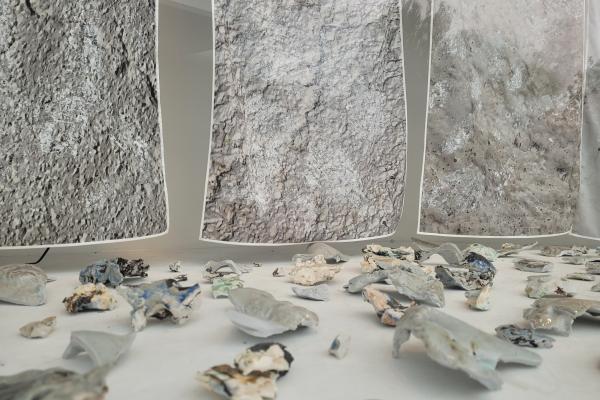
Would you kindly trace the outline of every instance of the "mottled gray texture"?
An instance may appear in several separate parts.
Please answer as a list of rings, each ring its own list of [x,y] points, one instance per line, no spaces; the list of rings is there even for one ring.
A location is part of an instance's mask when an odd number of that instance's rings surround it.
[[[0,227],[0,246],[71,243],[112,240],[158,234],[167,230],[167,214],[162,162],[156,63],[156,5],[154,0],[109,1],[101,0],[74,1],[0,0],[0,155],[0,213],[3,223]]]
[[[215,51],[214,104],[210,163],[202,231],[202,238],[226,241],[264,243],[366,238],[394,233],[398,223],[403,203],[406,134],[400,1],[394,0],[346,0],[287,0],[275,2],[270,0],[214,0]]]
[[[540,235],[570,231],[579,185],[579,156],[583,55],[583,0],[480,0],[475,2],[464,0],[435,0],[434,6],[431,66],[426,143],[421,200],[420,231],[432,233],[504,236],[523,235]]]

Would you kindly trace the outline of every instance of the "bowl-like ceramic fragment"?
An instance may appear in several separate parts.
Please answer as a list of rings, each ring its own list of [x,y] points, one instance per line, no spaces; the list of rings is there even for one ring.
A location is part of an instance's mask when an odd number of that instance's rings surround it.
[[[370,273],[365,273],[357,276],[351,279],[346,286],[346,290],[350,293],[360,293],[367,286],[374,283],[380,283],[385,281],[388,279],[390,272],[389,270],[376,270]]]
[[[236,274],[231,274],[221,277],[217,277],[212,280],[212,294],[213,298],[226,298],[229,296],[229,292],[234,289],[243,287],[244,283],[242,279]]]
[[[119,359],[121,355],[128,351],[132,344],[135,338],[135,333],[131,333],[126,335],[119,335],[98,331],[73,331],[71,334],[71,339],[69,344],[63,354],[63,359],[70,359],[75,357],[81,353],[86,353],[91,359],[95,366],[112,365]]]
[[[404,260],[413,261],[415,260],[415,253],[414,249],[410,247],[406,247],[392,248],[379,245],[375,244],[371,244],[363,248],[362,252],[366,254],[370,254],[387,257],[390,257]]]
[[[425,303],[437,307],[443,307],[445,303],[444,292],[444,285],[439,280],[423,271],[420,266],[404,266],[390,271],[388,277],[391,283],[399,293],[411,299],[421,303]]]
[[[100,260],[84,268],[80,272],[79,280],[82,284],[89,283],[101,283],[109,287],[115,288],[121,284],[125,278],[143,278],[148,276],[147,272],[150,266],[144,263],[143,259],[138,259],[130,260],[119,257],[108,260]]]
[[[523,316],[529,323],[532,329],[546,330],[561,335],[567,336],[571,333],[573,324],[575,319],[582,316],[600,321],[600,301],[588,300],[572,298],[544,298],[535,301],[532,306],[523,312]]]
[[[473,253],[478,254],[482,256],[488,260],[492,262],[496,260],[499,256],[499,253],[495,249],[483,245],[478,243],[473,243],[463,250],[463,256],[467,256],[469,253]]]
[[[351,338],[349,335],[344,334],[340,334],[335,337],[330,346],[328,350],[329,354],[339,359],[345,358],[349,352],[350,348]]]
[[[332,280],[335,276],[335,275],[341,271],[341,267],[337,265],[325,264],[318,264],[313,266],[309,265],[298,265],[298,261],[295,266],[287,273],[293,283],[305,286],[311,286]]]
[[[28,264],[9,264],[0,266],[0,301],[21,305],[36,306],[45,304],[47,298],[46,285],[48,278],[45,272],[40,268],[34,265]]]

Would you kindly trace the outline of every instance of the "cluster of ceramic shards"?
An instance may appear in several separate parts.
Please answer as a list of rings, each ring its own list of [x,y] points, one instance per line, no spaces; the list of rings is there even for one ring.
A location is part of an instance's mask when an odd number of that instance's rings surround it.
[[[203,275],[205,279],[209,282],[213,282],[214,278],[219,278],[230,275],[234,275],[241,276],[242,274],[250,272],[253,268],[251,266],[238,264],[233,261],[228,259],[229,260],[212,261],[214,260],[209,261],[202,267],[203,271]]]
[[[117,287],[123,282],[125,278],[143,278],[148,276],[147,272],[150,266],[144,263],[143,259],[128,260],[120,257],[114,259],[98,261],[86,267],[80,271],[79,279],[82,284],[91,283],[100,283],[113,288]]]
[[[249,348],[235,358],[233,366],[226,364],[218,365],[197,374],[197,380],[207,389],[222,396],[235,400],[271,400],[277,397],[277,388],[276,381],[287,373],[290,369],[293,358],[284,345],[277,343],[261,343]]]
[[[241,330],[253,336],[260,337],[267,337],[296,329],[303,326],[310,327],[316,327],[318,324],[318,316],[313,312],[303,307],[295,305],[289,302],[276,300],[270,293],[256,289],[250,288],[233,289],[230,293],[229,299],[235,308],[226,312],[233,324]]]
[[[47,298],[46,285],[48,278],[45,272],[40,268],[34,265],[28,264],[11,264],[9,265],[0,266],[0,301],[21,305],[36,306],[45,304]]]
[[[161,320],[166,319],[170,319],[173,323],[180,324],[184,323],[190,316],[192,312],[191,304],[195,298],[200,292],[200,287],[197,283],[192,286],[186,287],[181,286],[176,280],[170,279],[166,279],[150,283],[133,286],[119,286],[118,291],[128,302],[132,308],[131,316],[134,331],[140,331],[147,325],[147,319],[153,317]]]

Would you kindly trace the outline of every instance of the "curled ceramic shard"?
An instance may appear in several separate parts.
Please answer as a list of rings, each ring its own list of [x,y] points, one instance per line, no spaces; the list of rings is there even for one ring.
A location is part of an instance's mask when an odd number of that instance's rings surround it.
[[[441,245],[432,247],[423,244],[427,242],[416,240],[418,251],[419,256],[416,258],[421,261],[425,261],[432,256],[436,254],[442,257],[448,264],[452,265],[456,265],[460,264],[463,260],[463,253],[460,249],[456,244],[450,242],[441,244]]]
[[[403,315],[403,311],[408,308],[387,294],[370,286],[366,286],[362,291],[363,300],[369,303],[375,311],[377,316],[384,325],[395,326],[397,321]]]
[[[410,261],[402,260],[396,258],[384,256],[380,256],[371,254],[366,254],[361,262],[361,271],[364,273],[369,273],[378,270],[387,270],[394,269],[402,265],[406,265],[406,263],[411,263]]]
[[[181,269],[182,264],[181,261],[178,260],[174,262],[170,264],[169,264],[168,268],[170,272],[178,273]]]
[[[409,247],[390,248],[375,244],[371,244],[373,245],[368,245],[362,249],[362,252],[366,254],[372,254],[380,256],[389,257],[406,260],[413,261],[415,260],[415,252],[413,248]]]
[[[523,315],[533,329],[547,330],[561,335],[568,336],[571,332],[573,323],[575,319],[581,316],[600,320],[600,301],[587,300],[571,298],[543,298],[535,301],[532,306],[524,311]]]
[[[436,275],[446,288],[457,288],[465,290],[473,290],[480,289],[486,286],[490,286],[493,281],[493,276],[490,277],[490,274],[481,274],[467,268],[452,268],[444,266],[437,266],[435,270]]]
[[[147,325],[147,319],[153,317],[162,320],[167,318],[172,322],[178,324],[184,323],[191,316],[192,310],[191,305],[196,296],[200,294],[200,288],[198,284],[188,287],[180,286],[177,281],[170,279],[166,279],[150,283],[133,286],[122,286],[118,288],[118,292],[123,296],[132,307],[131,318],[132,316],[132,326],[136,332],[141,330]]]
[[[293,283],[305,286],[310,286],[332,280],[335,276],[335,275],[341,271],[341,267],[337,265],[321,264],[314,266],[299,266],[298,264],[289,271],[288,275]]]
[[[301,298],[319,301],[324,301],[329,300],[329,287],[325,284],[321,284],[316,286],[304,287],[295,286],[291,288],[295,295]]]
[[[268,337],[277,334],[296,329],[302,326],[316,327],[318,324],[318,316],[313,312],[303,307],[295,305],[286,301],[278,301],[269,293],[261,290],[250,288],[239,288],[231,291],[229,298],[235,309],[227,312],[228,317],[239,329],[253,336],[262,337]]]
[[[467,305],[472,309],[480,311],[486,311],[490,309],[490,302],[491,286],[486,286],[479,290],[466,291],[465,294]]]
[[[494,249],[483,245],[478,243],[473,243],[463,250],[463,255],[465,257],[471,253],[479,254],[486,259],[492,262],[499,257],[499,253]]]
[[[285,346],[278,343],[265,342],[257,344],[249,348],[235,358],[234,363],[235,367],[245,375],[251,374],[254,372],[269,373],[279,378],[287,374],[294,359]]]
[[[582,265],[586,264],[587,260],[587,257],[583,256],[561,256],[560,259],[562,263],[576,265]]]
[[[600,275],[600,260],[589,260],[591,261],[586,262],[585,266],[587,274]]]
[[[570,284],[567,280],[559,278],[555,278],[550,275],[536,275],[527,277],[527,284],[525,290],[527,296],[534,299],[539,299],[543,297],[572,297],[575,293]]]
[[[595,276],[591,274],[586,273],[582,273],[576,272],[578,273],[570,273],[565,276],[566,279],[576,280],[585,281],[595,281]]]
[[[533,329],[523,328],[513,325],[502,325],[495,329],[497,337],[519,346],[538,348],[552,348],[554,340],[552,337],[538,333]]]
[[[443,307],[445,303],[444,294],[444,285],[439,280],[423,271],[420,267],[409,266],[405,266],[389,272],[388,276],[389,280],[399,293],[415,301],[428,304],[437,307]]]
[[[528,250],[535,248],[538,244],[538,241],[527,245],[522,245],[511,243],[503,243],[499,252],[499,257],[507,257],[511,255],[516,254],[523,251]]]
[[[114,259],[98,261],[86,267],[80,271],[79,279],[82,284],[89,283],[100,283],[113,288],[119,286],[125,278],[143,278],[148,276],[147,272],[150,266],[144,263],[143,259],[138,259],[130,260],[119,257]]]
[[[283,277],[287,275],[286,271],[282,268],[275,268],[277,269],[273,270],[272,275],[274,277]]]
[[[365,273],[357,276],[351,279],[346,286],[346,290],[350,293],[359,293],[367,286],[374,283],[380,283],[385,281],[389,276],[390,271],[386,270],[377,270],[370,273]]]
[[[537,354],[510,344],[496,337],[481,331],[476,328],[431,307],[425,306],[415,306],[406,310],[404,316],[398,321],[395,332],[393,349],[395,357],[399,357],[401,347],[413,334],[424,342],[428,356],[438,363],[446,367],[463,371],[489,389],[500,389],[502,382],[499,374],[495,369],[499,361],[517,363],[530,366],[538,366],[541,362],[541,357]]]
[[[522,271],[528,272],[541,273],[545,273],[553,271],[553,264],[549,262],[529,259],[520,259],[515,262],[515,268]]]
[[[76,288],[71,296],[63,299],[63,302],[67,311],[71,313],[75,313],[83,311],[103,311],[115,309],[117,305],[117,301],[113,294],[102,284],[87,283]]]
[[[118,335],[97,331],[72,331],[70,342],[65,350],[62,357],[65,359],[70,359],[75,357],[81,353],[85,353],[89,356],[96,367],[115,364],[122,354],[128,351],[134,341],[136,334],[132,333],[125,335]]]
[[[44,319],[40,321],[35,321],[27,324],[23,326],[19,329],[19,332],[22,336],[30,338],[44,338],[54,331],[56,324],[56,316],[52,316]]]
[[[349,352],[351,339],[350,335],[342,334],[338,334],[334,339],[330,345],[328,352],[335,357],[339,359],[345,358]]]
[[[340,252],[333,247],[325,243],[318,242],[308,245],[307,250],[308,254],[315,255],[322,255],[327,263],[332,264],[341,263],[349,261],[350,257]]]
[[[45,304],[47,298],[46,285],[48,278],[45,272],[40,268],[34,265],[28,264],[9,264],[0,266],[0,301],[23,305],[36,306]]]
[[[81,374],[60,368],[53,368],[45,370],[28,370],[15,375],[0,377],[0,399],[13,400],[103,400],[108,390],[105,380],[108,368],[96,368],[85,374]]]
[[[215,298],[227,298],[231,290],[238,288],[243,288],[244,284],[243,280],[236,273],[231,275],[227,275],[222,277],[216,278],[212,280],[212,296]]]
[[[562,251],[569,249],[568,247],[562,246],[545,246],[540,250],[540,254],[547,257],[555,257],[559,255]]]

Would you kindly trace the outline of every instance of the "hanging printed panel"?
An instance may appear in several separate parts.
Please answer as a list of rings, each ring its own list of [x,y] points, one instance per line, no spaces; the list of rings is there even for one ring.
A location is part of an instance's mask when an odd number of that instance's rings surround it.
[[[434,0],[433,11],[429,99],[422,183],[419,231],[424,233],[493,236],[513,236],[540,235],[566,232],[571,229],[579,190],[579,163],[584,31],[584,0],[477,0]]]
[[[215,68],[211,148],[201,238],[213,240],[252,243],[291,243],[324,240],[347,240],[392,235],[398,223],[403,203],[406,142],[406,126],[400,1],[394,0],[302,0],[214,0]]]
[[[163,166],[157,73],[157,4],[152,0],[111,1],[99,0],[74,1],[70,0],[37,1],[17,0],[0,0],[0,218],[0,246],[48,245],[126,239],[158,234],[167,230],[167,205]]]

